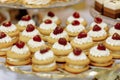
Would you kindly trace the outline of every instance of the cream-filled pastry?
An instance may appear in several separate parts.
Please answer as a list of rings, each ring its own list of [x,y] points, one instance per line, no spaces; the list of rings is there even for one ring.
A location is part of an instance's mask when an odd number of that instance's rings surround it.
[[[58,41],[59,38],[65,38],[68,42],[69,38],[69,37],[66,31],[61,27],[56,27],[53,32],[51,32],[49,37],[47,39],[48,43],[51,43],[52,44]]]
[[[5,22],[0,26],[0,31],[4,32],[10,36],[11,37],[18,37],[19,35],[19,31],[16,26],[16,25],[13,24],[9,21]]]
[[[55,23],[59,25],[61,24],[61,21],[53,12],[49,11],[45,17],[44,16],[43,21],[46,21],[48,19]]]
[[[101,43],[99,43],[98,46],[95,46],[91,48],[88,56],[91,61],[91,64],[95,66],[97,66],[104,67],[109,66],[113,64],[113,62],[112,58],[113,58],[109,50]]]
[[[18,21],[17,25],[16,25],[20,31],[21,31],[25,30],[28,24],[31,24],[35,26],[35,21],[28,15],[24,16],[23,16],[20,21]]]
[[[107,32],[99,26],[97,25],[95,25],[92,30],[89,31],[88,34],[91,38],[92,36],[93,41],[102,41],[106,39],[107,37]]]
[[[88,49],[93,46],[94,42],[93,44],[92,36],[91,38],[86,32],[80,32],[77,37],[75,37],[71,42],[71,44],[75,49],[76,47],[82,49],[83,50]]]
[[[53,51],[52,51],[48,48],[46,47],[44,47],[38,51],[37,50],[32,58],[32,70],[36,72],[48,72],[56,70],[57,66],[55,61],[55,57]]]
[[[18,66],[20,66],[28,64],[32,61],[31,60],[30,57],[31,59],[31,54],[29,50],[29,49],[24,42],[20,41],[19,41],[14,45],[12,46],[11,51],[10,49],[7,53],[7,58],[6,62],[11,65]]]
[[[44,35],[50,35],[50,34],[57,26],[57,24],[53,22],[51,21],[53,20],[47,19],[42,23],[41,23],[39,27],[38,28],[38,29],[40,32],[41,33]]]
[[[66,70],[72,73],[80,73],[85,71],[89,69],[89,65],[90,61],[85,54],[81,49],[76,48],[71,52],[70,53],[67,57],[66,59],[65,70]]]
[[[79,21],[83,26],[87,26],[87,23],[85,19],[81,17],[79,13],[78,12],[74,12],[72,16],[68,17],[67,22],[67,24],[70,24],[75,20]]]
[[[79,21],[75,20],[70,24],[68,24],[65,30],[67,31],[68,35],[73,37],[78,35],[80,32],[85,31],[85,28]]]
[[[59,62],[65,62],[65,59],[67,55],[71,52],[72,52],[72,47],[70,43],[68,42],[67,41],[65,38],[60,38],[57,43],[56,41],[53,45],[51,50],[53,51],[56,57],[56,61]]]
[[[24,30],[24,31],[20,33],[20,35],[19,39],[24,42],[27,42],[36,35],[41,35],[37,29],[35,28],[36,27],[31,24],[28,24],[26,30]]]

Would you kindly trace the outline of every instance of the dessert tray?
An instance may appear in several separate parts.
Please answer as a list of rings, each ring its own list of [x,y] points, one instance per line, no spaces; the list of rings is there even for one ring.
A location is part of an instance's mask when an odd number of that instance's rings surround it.
[[[36,8],[36,9],[39,8],[43,9],[46,8],[51,8],[62,7],[69,6],[80,3],[81,2],[83,1],[81,0],[76,0],[62,1],[57,1],[50,3],[52,4],[42,5],[25,5],[20,2],[20,0],[18,0],[14,3],[0,3],[0,7],[13,8],[19,9],[23,9]]]
[[[91,6],[90,9],[90,13],[92,16],[93,17],[97,17],[95,16],[103,18],[104,21],[110,25],[112,25],[112,27],[115,23],[120,22],[120,18],[114,19],[101,15],[98,11],[97,12],[93,6]]]

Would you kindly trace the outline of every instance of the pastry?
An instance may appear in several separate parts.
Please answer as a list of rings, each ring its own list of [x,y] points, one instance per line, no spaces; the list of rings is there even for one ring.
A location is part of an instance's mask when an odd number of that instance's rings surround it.
[[[67,20],[67,24],[71,24],[74,20],[78,20],[83,26],[87,26],[87,23],[85,19],[81,17],[79,13],[78,12],[74,12],[72,16],[70,16]]]
[[[106,39],[105,43],[104,43],[107,48],[111,50],[113,57],[114,58],[120,58],[120,35],[118,33],[114,33],[114,34]]]
[[[19,39],[17,38],[12,39],[9,35],[8,35],[3,32],[0,32],[0,56],[6,56],[6,52],[9,51],[9,50],[14,43]]]
[[[103,10],[103,15],[110,17],[115,19],[120,17],[120,9],[119,4],[120,6],[120,0],[106,0],[104,3],[104,9],[103,7],[104,12]]]
[[[89,69],[89,65],[90,61],[87,57],[83,51],[77,48],[76,48],[72,51],[74,52],[72,52],[68,55],[66,59],[65,70],[69,71],[67,72],[76,73],[80,73],[85,71]]]
[[[11,37],[18,37],[19,35],[19,31],[16,26],[9,21],[5,22],[0,26],[0,31],[4,32],[10,36]]]
[[[37,35],[35,36],[27,42],[27,44],[31,52],[34,53],[39,50],[41,49],[39,48],[43,48],[41,47],[46,46],[45,42],[44,42],[40,36],[41,35]]]
[[[28,15],[24,16],[23,16],[20,21],[18,21],[17,25],[16,25],[20,31],[21,31],[25,30],[28,24],[31,24],[35,26],[35,21],[34,23],[33,19],[30,19],[32,18]]]
[[[24,30],[24,31],[20,33],[20,35],[19,39],[24,42],[26,43],[27,42],[36,35],[40,35],[39,31],[35,28],[36,27],[31,24],[28,24],[26,28],[26,30]]]
[[[81,24],[80,23],[79,21],[75,20],[70,24],[68,24],[65,30],[67,31],[68,35],[73,37],[77,36],[80,32],[85,31],[85,27]]]
[[[103,29],[107,31],[108,31],[109,28],[108,27],[107,23],[103,22],[103,20],[99,17],[95,17],[94,22],[92,22],[90,26],[91,30],[95,25],[97,25]]]
[[[33,57],[32,58],[32,70],[36,72],[48,72],[56,70],[57,66],[55,61],[55,57],[53,51],[52,52],[49,48],[45,47],[46,48],[43,47],[42,49],[36,52],[35,53]]]
[[[50,34],[57,26],[57,24],[53,22],[51,21],[53,20],[47,19],[42,23],[41,23],[38,29],[40,32],[41,33],[44,35],[50,35]]]
[[[93,46],[95,47],[91,48],[88,56],[91,61],[91,64],[95,66],[104,67],[105,67],[109,66],[113,64],[113,62],[112,57],[113,59],[112,55],[111,55],[109,50],[101,43],[99,43],[98,46]]]
[[[30,56],[31,58],[31,54],[28,47],[26,46],[24,42],[20,41],[18,42],[14,45],[12,46],[11,51],[10,49],[7,53],[7,58],[6,63],[10,65],[19,66],[25,65],[30,63],[31,61]]]
[[[92,36],[93,41],[97,42],[98,41],[102,41],[106,39],[107,37],[107,32],[103,29],[97,25],[95,25],[92,30],[89,31],[88,34],[91,38]]]
[[[113,35],[114,33],[118,33],[120,36],[120,23],[116,23],[116,25],[114,27],[110,28],[109,33],[109,35]]]
[[[53,22],[59,25],[61,24],[61,21],[53,12],[49,11],[47,15],[43,18],[43,22],[47,20],[45,19],[49,19]]]
[[[70,43],[68,42],[67,41],[65,38],[61,38],[57,41],[59,42],[54,43],[51,50],[53,51],[56,57],[56,61],[59,62],[65,62],[65,59],[67,55],[71,52],[72,52],[72,47]]]
[[[66,38],[67,42],[69,39],[69,37],[66,31],[61,27],[56,27],[54,31],[50,33],[50,37],[49,35],[47,39],[48,43],[52,44],[58,41],[59,38]]]
[[[45,0],[47,1],[41,0],[22,0],[24,4],[33,5],[44,5],[48,4],[52,1],[54,0]]]
[[[1,3],[14,3],[18,0],[0,0]]]
[[[70,42],[73,47],[75,48],[79,48],[83,50],[86,50],[93,46],[94,42],[93,44],[92,36],[91,38],[86,32],[80,32],[78,36],[76,37]]]

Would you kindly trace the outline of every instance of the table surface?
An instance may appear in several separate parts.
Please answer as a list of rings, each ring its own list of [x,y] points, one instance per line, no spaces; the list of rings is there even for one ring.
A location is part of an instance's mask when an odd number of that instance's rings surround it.
[[[10,71],[2,65],[0,63],[0,80],[57,80],[55,79],[49,79],[41,78],[31,75],[20,74],[13,72]],[[89,11],[89,9],[87,8],[83,10],[77,10],[72,8],[68,8],[66,9],[60,9],[53,12],[55,12],[57,16],[58,16],[62,19],[63,23],[67,18],[69,16],[75,11],[76,11],[80,12],[81,16],[85,18],[87,20],[88,24],[89,25],[93,20],[93,19],[90,14]],[[70,79],[67,78],[63,79],[59,79],[62,80],[80,80],[76,78],[77,79]],[[89,2],[92,0],[87,0],[87,3],[89,1],[88,5],[92,3]],[[45,14],[45,12],[47,11],[43,10]]]

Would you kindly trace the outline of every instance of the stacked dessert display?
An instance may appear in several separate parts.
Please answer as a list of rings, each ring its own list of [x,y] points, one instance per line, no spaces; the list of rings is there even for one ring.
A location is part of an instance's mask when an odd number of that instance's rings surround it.
[[[106,16],[116,19],[116,18],[120,18],[120,0],[95,0],[95,9],[103,15]]]
[[[20,72],[29,74],[29,73],[33,74],[42,73],[44,77],[45,75],[50,76],[54,74],[56,76],[62,73],[64,76],[72,74],[81,74],[84,72],[88,73],[88,71],[92,71],[93,67],[94,68],[104,69],[102,68],[108,69],[113,67],[115,63],[115,61],[120,59],[120,23],[113,24],[115,25],[111,27],[107,26],[109,25],[100,17],[95,17],[93,22],[90,24],[88,24],[88,20],[81,16],[82,15],[78,12],[72,12],[70,16],[66,18],[66,20],[67,21],[63,22],[54,12],[50,11],[44,16],[42,16],[42,19],[38,26],[37,24],[36,26],[36,21],[29,14],[22,17],[17,23],[13,24],[12,21],[7,21],[3,22],[0,26],[0,57],[4,58],[6,62],[2,64],[4,64],[10,69],[12,65],[12,71]],[[102,14],[113,18],[117,18],[120,17],[120,12],[117,10],[119,10],[118,5],[120,2],[119,0],[96,0],[95,3],[95,9],[99,11]],[[19,0],[25,5],[46,5],[50,4],[55,1],[70,1],[68,0],[45,0],[35,0]],[[10,1],[8,0],[0,0],[1,3],[13,3],[17,1],[17,0]],[[30,66],[30,69],[24,70],[24,67],[26,68],[26,66]],[[112,9],[109,9],[109,4],[113,5]],[[62,26],[61,27],[62,22],[66,24]],[[51,73],[49,75],[45,74],[47,73]],[[22,67],[23,69],[19,69]]]
[[[0,50],[0,56],[6,56],[6,64],[10,66],[20,66],[31,65],[32,68],[31,68],[33,72],[47,72],[56,71],[62,65],[62,69],[68,72],[75,73],[80,73],[86,71],[90,69],[90,66],[105,67],[111,66],[114,62],[113,58],[114,59],[119,59],[120,57],[119,53],[120,49],[120,23],[115,23],[117,24],[113,27],[109,29],[107,23],[103,22],[101,18],[97,17],[94,20],[91,24],[89,29],[86,28],[87,22],[84,18],[82,18],[78,12],[74,12],[66,21],[67,25],[64,27],[60,26],[61,21],[52,11],[48,12],[47,16],[43,17],[43,22],[41,22],[39,27],[36,27],[35,22],[29,15],[23,16],[19,22],[15,25],[13,24],[9,21],[3,23],[0,27],[0,45],[1,43]],[[57,64],[62,63],[61,65]],[[85,51],[87,50],[88,52]]]

